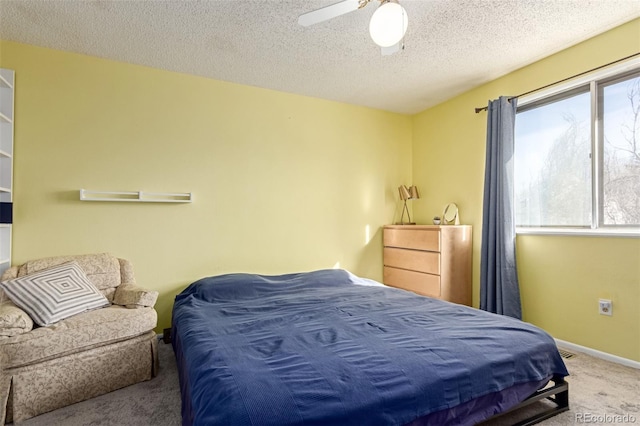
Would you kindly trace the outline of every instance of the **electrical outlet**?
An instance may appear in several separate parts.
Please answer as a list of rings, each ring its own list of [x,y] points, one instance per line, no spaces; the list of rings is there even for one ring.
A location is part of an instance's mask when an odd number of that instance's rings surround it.
[[[608,299],[599,299],[599,314],[611,316],[612,314],[612,301]]]

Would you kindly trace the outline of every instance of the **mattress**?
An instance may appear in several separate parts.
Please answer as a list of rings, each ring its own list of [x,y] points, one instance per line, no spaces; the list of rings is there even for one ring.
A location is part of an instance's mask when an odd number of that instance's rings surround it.
[[[183,423],[201,425],[297,425],[306,424],[361,425],[473,424],[514,406],[554,376],[561,377],[568,373],[552,338],[541,329],[521,321],[387,287],[340,270],[322,270],[305,273],[271,276],[248,274],[230,274],[206,278],[192,284],[176,297],[173,310],[172,337],[180,378]]]

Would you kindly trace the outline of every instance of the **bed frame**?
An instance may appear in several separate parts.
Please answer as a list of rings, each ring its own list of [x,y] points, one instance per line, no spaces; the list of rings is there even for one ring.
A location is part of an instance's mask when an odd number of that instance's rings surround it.
[[[514,426],[527,426],[536,424],[556,415],[569,410],[569,385],[562,377],[554,376],[551,380],[552,386],[541,389],[537,391],[521,403],[502,413],[496,415],[487,420],[493,420],[542,400],[547,399],[556,405],[535,414],[513,425]]]

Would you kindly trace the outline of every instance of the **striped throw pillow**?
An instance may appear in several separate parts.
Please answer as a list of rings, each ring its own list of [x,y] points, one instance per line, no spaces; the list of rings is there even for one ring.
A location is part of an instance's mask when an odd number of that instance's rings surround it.
[[[47,326],[66,318],[86,311],[109,305],[109,302],[89,280],[84,272],[77,262],[74,261],[46,269],[33,274],[2,282],[0,286],[14,303],[28,313],[34,321],[41,326]]]

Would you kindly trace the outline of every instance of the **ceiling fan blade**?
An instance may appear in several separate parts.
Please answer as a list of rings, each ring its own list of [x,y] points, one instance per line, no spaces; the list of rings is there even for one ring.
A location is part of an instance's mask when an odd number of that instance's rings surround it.
[[[298,23],[303,26],[307,27],[339,16],[356,10],[360,7],[360,0],[345,0],[338,3],[333,4],[317,10],[309,12],[299,16]]]

